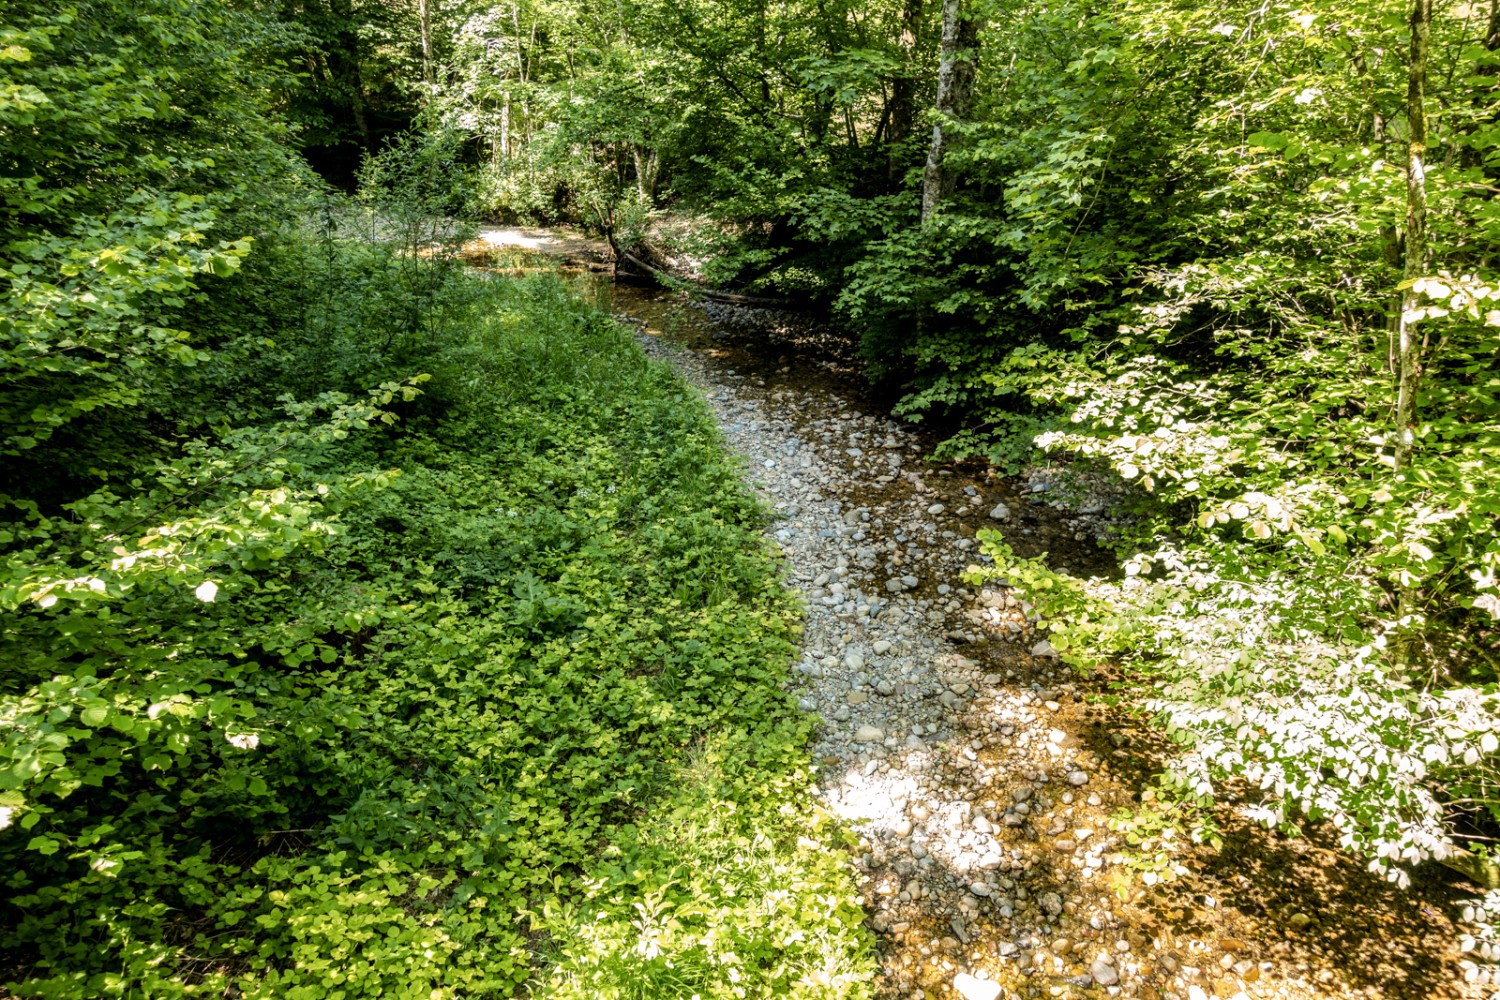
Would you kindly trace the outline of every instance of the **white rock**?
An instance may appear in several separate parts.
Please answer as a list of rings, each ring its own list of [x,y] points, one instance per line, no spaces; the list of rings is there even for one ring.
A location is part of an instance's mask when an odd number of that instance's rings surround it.
[[[935,516],[944,512],[945,506],[940,503],[934,503],[927,508],[927,514]]]
[[[1119,982],[1119,975],[1116,969],[1101,956],[1093,962],[1090,968],[1090,973],[1096,984],[1106,987],[1114,985]]]
[[[968,973],[958,973],[953,982],[953,989],[965,1000],[998,1000],[1001,993],[1001,986],[997,983],[986,980],[982,980]]]
[[[870,725],[862,725],[856,731],[853,739],[857,742],[866,743],[881,742],[884,738],[884,733],[880,728]]]
[[[1010,518],[1010,510],[1003,502],[995,506],[989,513],[989,518],[999,521],[1004,521]]]
[[[1057,651],[1048,640],[1043,639],[1037,642],[1031,649],[1031,655],[1035,657],[1055,657],[1059,656]]]

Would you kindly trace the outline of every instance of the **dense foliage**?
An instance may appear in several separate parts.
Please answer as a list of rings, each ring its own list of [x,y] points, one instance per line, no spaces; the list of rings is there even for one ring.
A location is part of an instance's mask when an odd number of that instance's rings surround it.
[[[1288,830],[1310,816],[1391,877],[1435,856],[1499,884],[1500,490],[1500,306],[1496,227],[1500,5],[1334,0],[1276,3],[761,0],[310,0],[302,3],[105,0],[79,7],[0,2],[0,644],[0,827],[13,905],[3,926],[14,989],[60,996],[131,992],[506,991],[529,974],[561,994],[606,995],[839,992],[859,976],[855,909],[805,793],[799,722],[775,689],[791,644],[790,610],[753,532],[758,514],[719,457],[703,407],[553,283],[512,286],[459,275],[450,215],[581,221],[643,256],[654,240],[715,284],[818,300],[848,325],[907,416],[945,429],[942,451],[1016,469],[1050,455],[1130,508],[1119,581],[1062,578],[991,537],[975,578],[1002,576],[1049,612],[1054,645],[1082,669],[1108,657],[1129,669],[1145,707],[1184,747],[1168,781],[1184,803],[1207,801],[1226,781],[1260,790],[1251,814]],[[1500,958],[1500,892],[1474,904],[1475,950]],[[299,145],[325,175],[362,193],[337,200],[288,152]]]
[[[796,611],[758,534],[762,515],[722,448],[705,404],[666,367],[648,361],[623,329],[551,277],[521,281],[466,272],[452,255],[462,232],[440,218],[465,176],[444,136],[399,141],[366,165],[357,202],[328,194],[282,145],[274,109],[294,82],[276,70],[280,28],[257,13],[194,0],[134,0],[79,9],[4,8],[0,46],[0,379],[0,884],[0,991],[16,996],[509,997],[525,981],[563,996],[860,996],[869,974],[861,911],[841,859],[841,834],[814,806],[804,747],[808,725],[781,686],[792,655]]]
[[[1058,642],[1081,667],[1109,656],[1151,687],[1149,709],[1186,747],[1175,779],[1200,798],[1230,778],[1261,788],[1256,817],[1289,828],[1300,814],[1332,821],[1347,845],[1402,879],[1400,864],[1444,856],[1486,881],[1497,869],[1454,849],[1486,852],[1500,828],[1496,645],[1500,568],[1500,407],[1495,162],[1500,6],[1411,2],[1030,3],[984,0],[842,4],[721,0],[665,5],[644,1],[618,5],[454,5],[449,67],[434,80],[431,108],[485,144],[487,208],[502,213],[571,214],[635,239],[663,207],[705,220],[699,242],[682,247],[711,281],[822,298],[864,342],[872,374],[903,390],[902,413],[947,429],[943,456],[979,456],[1015,470],[1046,452],[1122,487],[1138,519],[1117,542],[1130,573],[1124,582],[1049,581]],[[1018,569],[999,538],[989,551],[1002,568]]]

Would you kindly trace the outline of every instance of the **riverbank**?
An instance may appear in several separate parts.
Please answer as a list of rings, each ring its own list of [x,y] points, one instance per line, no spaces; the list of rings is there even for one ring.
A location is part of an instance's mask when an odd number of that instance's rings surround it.
[[[787,582],[806,596],[808,611],[795,688],[802,708],[822,718],[814,745],[822,800],[862,837],[857,865],[870,926],[881,938],[883,995],[974,998],[1109,995],[1150,998],[1478,997],[1483,991],[1464,985],[1455,910],[1467,890],[1432,865],[1415,891],[1400,892],[1318,839],[1286,839],[1249,824],[1227,800],[1218,814],[1225,842],[1219,851],[1193,844],[1148,797],[1170,748],[1134,713],[1108,669],[1083,677],[1056,662],[1024,605],[1002,587],[971,593],[957,577],[976,558],[975,531],[996,527],[1026,556],[1048,552],[1052,568],[1084,574],[1111,570],[1097,542],[1112,526],[1107,496],[1067,496],[1062,469],[1009,481],[978,465],[931,466],[922,459],[931,442],[873,407],[846,362],[823,353],[818,338],[693,304],[667,293],[619,288],[610,300],[652,355],[669,361],[706,394],[726,438],[777,515],[767,533],[786,555]]]

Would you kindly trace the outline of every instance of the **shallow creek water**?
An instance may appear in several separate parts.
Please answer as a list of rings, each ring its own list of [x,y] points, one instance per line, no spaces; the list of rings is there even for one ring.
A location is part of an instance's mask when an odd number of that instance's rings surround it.
[[[1238,820],[1229,801],[1221,812],[1226,845],[1215,853],[1147,831],[1145,843],[1130,844],[1118,826],[1160,767],[1166,748],[1118,699],[1107,667],[1082,676],[1057,662],[1026,603],[1000,585],[973,592],[958,577],[978,557],[976,530],[998,528],[1018,551],[1075,573],[1110,573],[1114,563],[1096,543],[1111,515],[1096,496],[1068,501],[1055,469],[1006,480],[981,465],[934,465],[924,459],[936,442],[893,417],[861,380],[852,345],[815,317],[692,303],[680,294],[614,283],[598,271],[601,248],[574,237],[515,230],[486,233],[489,244],[568,260],[589,295],[636,330],[645,351],[672,364],[702,392],[775,519],[767,532],[784,554],[788,584],[803,594],[808,607],[803,650],[792,676],[801,706],[822,718],[814,748],[824,803],[859,833],[860,849],[851,859],[881,951],[880,996],[982,1000],[1006,997],[1279,998],[1480,996],[1461,981],[1451,905],[1455,890],[1435,874],[1415,892],[1399,893],[1348,859],[1311,841],[1287,841]]]

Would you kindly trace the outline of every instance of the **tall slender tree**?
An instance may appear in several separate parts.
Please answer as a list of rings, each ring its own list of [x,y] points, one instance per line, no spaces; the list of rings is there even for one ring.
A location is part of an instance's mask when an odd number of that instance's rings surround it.
[[[1407,202],[1402,309],[1398,327],[1398,397],[1395,417],[1397,436],[1394,456],[1397,473],[1403,472],[1410,466],[1415,445],[1416,393],[1420,374],[1421,348],[1415,329],[1421,299],[1415,284],[1426,271],[1427,243],[1426,151],[1427,145],[1427,121],[1424,106],[1429,42],[1432,19],[1432,0],[1414,0],[1410,16],[1411,36],[1406,109],[1408,132],[1407,167]]]
[[[432,27],[429,6],[431,0],[417,0],[420,39],[422,55],[422,76],[423,82],[430,86],[435,82],[432,39]]]
[[[907,0],[902,9],[898,43],[903,62],[902,71],[892,80],[892,92],[888,107],[889,127],[887,134],[891,150],[890,169],[892,182],[897,180],[902,169],[901,147],[913,133],[917,107],[916,99],[919,76],[917,64],[924,8],[923,0]]]
[[[953,140],[950,122],[966,120],[972,108],[982,22],[965,10],[964,0],[944,0],[938,87],[935,107],[937,119],[924,175],[922,217],[924,224],[935,214],[941,202],[951,194],[954,187],[954,175],[945,160]]]
[[[1426,160],[1428,135],[1425,104],[1429,42],[1432,19],[1432,0],[1413,0],[1409,23],[1411,31],[1406,108],[1408,138],[1407,149],[1407,203],[1401,308],[1397,329],[1397,380],[1395,471],[1398,477],[1407,472],[1412,464],[1415,447],[1416,397],[1421,372],[1422,350],[1416,327],[1419,322],[1421,299],[1417,281],[1427,272],[1428,240]],[[1417,629],[1407,624],[1396,646],[1397,659],[1409,669],[1415,664],[1422,639]],[[1398,611],[1405,623],[1421,604],[1418,582],[1403,578],[1398,589]]]

